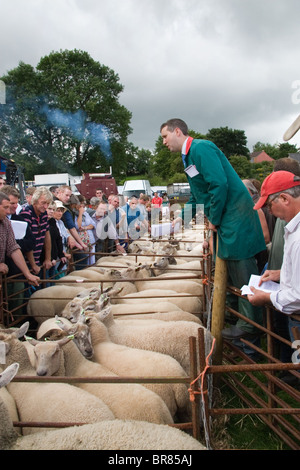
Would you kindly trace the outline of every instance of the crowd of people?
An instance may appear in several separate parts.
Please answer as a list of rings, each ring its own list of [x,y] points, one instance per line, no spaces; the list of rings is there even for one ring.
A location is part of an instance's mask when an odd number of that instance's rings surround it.
[[[73,253],[74,269],[79,270],[94,264],[102,254],[115,252],[125,254],[131,242],[150,232],[151,228],[151,208],[159,211],[163,200],[156,193],[152,199],[146,193],[131,197],[128,201],[118,194],[105,195],[101,189],[97,189],[94,196],[88,201],[82,194],[74,194],[69,186],[35,187],[27,187],[26,192],[26,202],[20,205],[20,194],[17,188],[6,184],[5,179],[0,177],[1,207],[1,219],[0,228],[5,242],[2,246],[2,252],[0,267],[0,274],[17,274],[25,276],[29,284],[37,287],[42,276],[48,278],[51,286],[51,279],[63,276],[66,271],[71,258],[70,249]],[[23,260],[20,268],[19,259]],[[18,264],[14,261],[17,255]],[[20,227],[25,228],[22,232]],[[16,282],[15,288],[19,287]]]

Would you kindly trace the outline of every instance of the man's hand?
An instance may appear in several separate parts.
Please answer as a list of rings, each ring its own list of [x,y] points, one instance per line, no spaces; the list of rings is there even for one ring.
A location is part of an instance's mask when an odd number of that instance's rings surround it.
[[[30,273],[26,276],[26,278],[29,284],[33,285],[37,287],[39,286],[39,284],[40,278]]]
[[[277,282],[280,281],[280,270],[266,270],[262,276],[261,277],[259,282],[259,286],[260,286],[264,283],[262,282],[271,281]]]
[[[248,300],[252,305],[257,306],[262,306],[266,304],[270,303],[270,293],[265,292],[261,290],[257,289],[253,287],[250,287],[250,288],[253,293],[253,295],[247,295]]]
[[[76,248],[80,249],[82,248],[80,244],[75,240],[73,236],[69,236],[68,239],[68,244],[71,250],[72,249]]]
[[[51,269],[53,267],[52,262],[51,260],[45,260],[43,264],[43,267],[47,268],[45,269],[47,270]]]
[[[126,252],[123,246],[121,245],[116,245],[116,251],[117,251],[123,254],[123,253],[127,253]]]
[[[217,232],[217,226],[216,226],[210,222],[209,221],[208,228],[208,229],[214,232]]]
[[[31,267],[32,269],[35,274],[39,274],[41,270],[41,267],[36,264],[33,264]]]
[[[8,272],[8,266],[4,263],[0,263],[0,273],[5,274],[9,273]]]

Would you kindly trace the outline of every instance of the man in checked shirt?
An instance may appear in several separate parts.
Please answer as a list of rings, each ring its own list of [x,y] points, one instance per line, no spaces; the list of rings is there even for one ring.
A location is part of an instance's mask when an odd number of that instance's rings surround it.
[[[8,274],[8,267],[5,263],[5,256],[11,257],[16,266],[20,269],[26,279],[27,279],[28,283],[38,287],[40,278],[30,273],[22,253],[19,246],[16,242],[11,223],[7,218],[7,216],[10,212],[10,201],[8,196],[4,193],[0,192],[0,264],[0,274]]]

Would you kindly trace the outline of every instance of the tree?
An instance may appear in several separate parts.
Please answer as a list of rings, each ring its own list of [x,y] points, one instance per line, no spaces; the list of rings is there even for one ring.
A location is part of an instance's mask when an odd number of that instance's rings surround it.
[[[222,127],[218,128],[213,128],[208,131],[206,138],[214,143],[225,155],[228,158],[233,155],[239,155],[247,157],[249,160],[249,150],[246,145],[247,145],[247,139],[243,130],[234,130],[227,127]]]
[[[254,145],[253,150],[253,152],[259,152],[264,151],[272,158],[276,160],[277,159],[284,158],[288,157],[290,153],[297,153],[298,151],[297,147],[288,143],[284,143],[272,145],[268,143],[264,143],[258,142]]]
[[[131,145],[131,150],[130,155],[127,162],[126,175],[128,176],[132,176],[145,175],[149,176],[151,172],[151,168],[152,154],[150,150],[144,149],[140,149]]]
[[[101,167],[101,172],[108,170],[112,164],[116,173],[126,168],[128,136],[131,132],[130,123],[131,113],[117,101],[124,87],[119,83],[119,77],[114,71],[94,60],[85,52],[76,50],[72,51],[67,50],[53,53],[41,59],[35,70],[32,66],[21,62],[18,67],[10,71],[2,80],[6,83],[7,95],[7,106],[1,107],[0,122],[0,136],[2,143],[2,153],[8,158],[12,158],[16,161],[26,158],[33,159],[47,173],[72,169],[76,173],[90,170],[94,171],[96,166]]]
[[[246,179],[251,178],[252,170],[252,165],[250,161],[244,156],[234,155],[229,158],[229,161],[234,169],[241,179]]]
[[[252,177],[258,180],[262,183],[264,180],[273,170],[274,163],[272,162],[267,161],[263,161],[259,163],[253,163],[252,166]]]

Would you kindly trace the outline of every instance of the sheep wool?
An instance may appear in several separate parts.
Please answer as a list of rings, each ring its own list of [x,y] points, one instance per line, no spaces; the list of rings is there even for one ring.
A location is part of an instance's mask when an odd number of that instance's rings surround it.
[[[138,349],[116,344],[111,341],[106,327],[91,314],[89,321],[94,352],[93,360],[101,364],[118,375],[128,376],[153,377],[187,377],[186,373],[177,361],[171,357],[160,353]],[[186,419],[190,419],[191,407],[187,388],[186,384],[181,383],[169,384],[158,384],[143,384],[144,386],[158,394],[164,400],[168,407],[173,418],[177,415]]]
[[[43,422],[88,423],[111,419],[115,419],[113,413],[103,401],[83,390],[68,384],[56,383],[42,383],[12,382],[6,386],[15,401],[20,419],[25,422]],[[29,357],[23,343],[17,339],[15,333],[9,334],[5,334],[0,331],[0,340],[7,342],[9,350],[6,357],[6,364],[19,363],[19,376],[25,375],[32,376],[36,375],[34,370],[30,363]],[[28,434],[38,432],[38,428],[24,428],[24,434]]]
[[[115,450],[198,450],[207,450],[202,444],[190,436],[179,430],[165,425],[161,425],[139,421],[125,420],[114,420],[97,423],[71,427],[52,431],[45,431],[27,436],[19,436],[15,431],[7,409],[3,401],[0,398],[0,450],[7,450]],[[17,372],[18,368],[18,364],[14,363],[0,375],[0,388],[9,384],[9,383]]]
[[[139,384],[89,383],[77,383],[78,387],[100,398],[112,411],[115,417],[121,419],[130,419],[147,421],[159,424],[172,424],[173,420],[169,411],[165,403],[158,395]],[[42,359],[44,374],[49,375],[55,375],[58,370],[63,371],[65,375],[75,377],[117,377],[117,375],[107,369],[100,364],[90,361],[83,357],[75,345],[73,341],[67,343],[62,346],[62,356],[61,361],[63,364],[56,365],[56,371],[53,365],[55,358],[51,351],[47,352],[47,348],[54,347],[57,341],[46,341],[31,347],[31,349],[43,348],[43,352],[39,356],[39,352],[31,353],[32,363],[38,370],[40,357]],[[55,333],[52,329],[50,338],[60,336],[64,333],[57,330]]]

